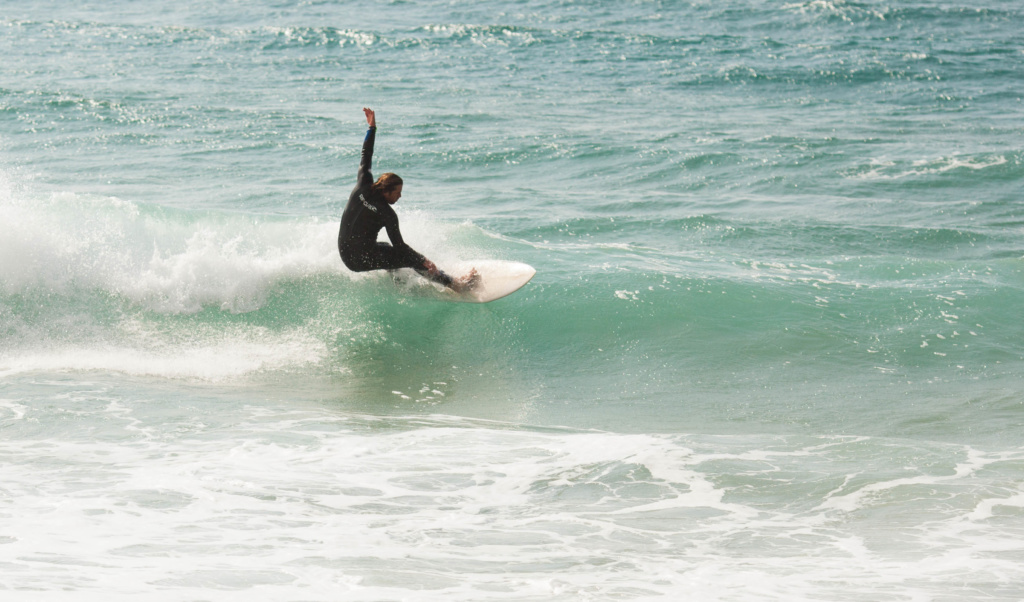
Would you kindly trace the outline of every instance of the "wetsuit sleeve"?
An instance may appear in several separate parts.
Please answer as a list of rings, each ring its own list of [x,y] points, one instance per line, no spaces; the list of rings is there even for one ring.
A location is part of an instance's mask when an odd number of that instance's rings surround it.
[[[426,258],[413,249],[405,243],[400,231],[397,215],[392,215],[385,224],[386,231],[393,247],[405,255],[410,265],[422,265]]]
[[[364,186],[371,185],[373,180],[371,172],[376,129],[377,128],[373,127],[368,129],[363,143],[357,179],[359,185]]]

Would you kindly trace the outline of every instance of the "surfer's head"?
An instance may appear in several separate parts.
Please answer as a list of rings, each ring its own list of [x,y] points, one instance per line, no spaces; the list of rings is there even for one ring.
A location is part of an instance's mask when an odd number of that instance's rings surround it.
[[[373,185],[373,190],[379,193],[390,204],[394,204],[401,196],[403,184],[402,178],[396,174],[390,172],[380,175]]]

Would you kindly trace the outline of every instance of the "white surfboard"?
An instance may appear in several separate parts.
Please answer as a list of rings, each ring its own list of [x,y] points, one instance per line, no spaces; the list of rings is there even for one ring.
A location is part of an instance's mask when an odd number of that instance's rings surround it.
[[[534,268],[524,263],[498,260],[479,260],[463,262],[450,266],[445,270],[456,279],[470,273],[471,269],[476,269],[479,276],[479,282],[471,290],[463,293],[456,293],[447,288],[444,292],[446,298],[454,301],[478,303],[487,303],[504,297],[518,290],[528,283],[537,272]]]

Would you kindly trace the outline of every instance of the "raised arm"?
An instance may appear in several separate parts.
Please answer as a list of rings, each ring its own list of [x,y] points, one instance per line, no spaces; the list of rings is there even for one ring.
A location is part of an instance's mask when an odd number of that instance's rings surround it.
[[[358,182],[362,185],[367,185],[371,184],[373,180],[371,172],[376,129],[374,112],[368,108],[363,109],[368,125],[368,130],[364,139],[357,178]]]

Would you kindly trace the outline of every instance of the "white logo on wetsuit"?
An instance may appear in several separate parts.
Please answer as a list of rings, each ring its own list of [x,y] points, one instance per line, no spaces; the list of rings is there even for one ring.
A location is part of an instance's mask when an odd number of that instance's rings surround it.
[[[367,201],[365,200],[364,195],[360,192],[359,198],[364,206],[375,213],[377,213],[378,209]]]

